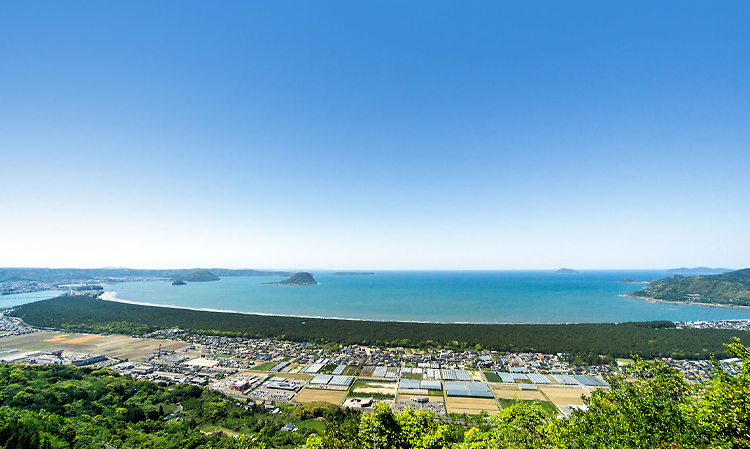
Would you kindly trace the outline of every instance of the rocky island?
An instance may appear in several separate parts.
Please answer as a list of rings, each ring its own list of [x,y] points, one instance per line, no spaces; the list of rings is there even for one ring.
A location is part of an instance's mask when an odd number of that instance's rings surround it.
[[[307,272],[300,272],[296,273],[289,278],[279,282],[267,283],[265,285],[293,285],[297,286],[306,285],[315,285],[320,284],[316,281],[315,281],[311,274]]]
[[[617,282],[622,283],[640,283],[644,281],[639,281],[635,279],[626,277],[621,279]]]
[[[181,280],[177,280],[173,282],[172,285],[176,286],[187,285],[187,283]]]
[[[554,272],[557,274],[580,274],[578,271],[571,269],[566,268],[562,268]]]

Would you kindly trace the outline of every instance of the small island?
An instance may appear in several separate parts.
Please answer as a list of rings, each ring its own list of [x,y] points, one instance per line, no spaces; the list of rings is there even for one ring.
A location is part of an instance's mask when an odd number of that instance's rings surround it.
[[[320,284],[316,281],[315,281],[311,274],[307,272],[300,272],[293,275],[289,278],[279,282],[266,283],[266,285],[293,285],[297,286],[306,285],[315,285]]]
[[[373,272],[336,272],[332,274],[334,275],[343,276],[362,276],[375,275],[375,273]]]
[[[187,282],[205,282],[218,281],[221,279],[211,272],[206,270],[199,269],[173,279],[173,285],[183,285]],[[183,284],[176,283],[178,282],[183,282]]]
[[[622,283],[641,283],[644,281],[639,281],[635,279],[626,277],[621,279],[617,282]]]
[[[578,271],[571,269],[566,268],[562,268],[554,272],[557,274],[580,274]]]
[[[187,285],[187,283],[181,280],[177,280],[173,282],[172,285],[176,286]]]

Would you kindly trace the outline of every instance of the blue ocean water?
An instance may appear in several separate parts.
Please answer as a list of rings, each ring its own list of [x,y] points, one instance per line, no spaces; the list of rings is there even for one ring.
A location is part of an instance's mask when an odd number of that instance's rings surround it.
[[[618,270],[614,271],[584,271],[576,275],[557,274],[551,271],[379,271],[375,276],[337,276],[330,272],[318,271],[311,273],[321,285],[301,286],[263,285],[281,279],[264,277],[224,277],[221,281],[174,286],[164,281],[122,283],[105,286],[105,290],[116,291],[117,300],[155,305],[280,315],[360,319],[460,323],[567,323],[663,320],[682,321],[691,320],[750,319],[750,309],[745,309],[653,303],[640,299],[618,296],[642,288],[643,284],[630,284],[616,282],[625,277],[646,281],[667,276],[665,271]]]
[[[27,303],[34,302],[59,296],[60,292],[56,291],[43,291],[41,292],[24,293],[9,295],[0,295],[0,308],[6,308]]]

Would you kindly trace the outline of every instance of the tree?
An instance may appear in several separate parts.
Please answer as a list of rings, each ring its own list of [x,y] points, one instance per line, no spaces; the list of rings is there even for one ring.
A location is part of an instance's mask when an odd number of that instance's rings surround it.
[[[739,339],[733,339],[732,343],[726,346],[728,353],[742,360],[742,367],[735,376],[722,370],[718,363],[714,359],[714,377],[702,390],[702,394],[696,395],[694,411],[702,442],[711,443],[714,447],[733,448],[743,448],[750,447],[750,350],[741,344]]]

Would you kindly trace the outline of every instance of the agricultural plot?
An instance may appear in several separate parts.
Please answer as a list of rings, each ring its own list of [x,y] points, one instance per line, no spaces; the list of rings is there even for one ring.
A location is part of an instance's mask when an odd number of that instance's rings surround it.
[[[448,413],[464,414],[463,413],[474,415],[478,414],[482,411],[486,411],[491,415],[497,414],[499,411],[496,401],[492,399],[470,398],[454,397],[449,397],[446,402],[446,408]]]
[[[346,395],[346,391],[338,390],[316,389],[305,388],[293,399],[297,402],[303,403],[316,402],[326,402],[338,405],[342,403]]]
[[[501,399],[512,399],[517,398],[521,400],[539,400],[543,401],[546,400],[542,394],[538,391],[534,390],[521,390],[517,388],[515,389],[505,389],[493,388],[492,390],[496,398]]]
[[[354,384],[353,393],[373,393],[393,395],[395,396],[397,391],[397,383],[381,382],[358,381]]]
[[[30,334],[3,338],[0,342],[0,349],[37,350],[42,351],[56,349],[68,350],[78,352],[103,354],[113,358],[133,360],[140,360],[158,350],[160,345],[164,349],[178,350],[187,346],[185,342],[168,340],[152,340],[132,338],[124,335],[71,334],[56,332],[38,332]]]
[[[583,403],[581,395],[590,396],[589,392],[581,388],[571,388],[549,387],[539,387],[540,391],[554,404],[557,406],[578,405],[582,405]]]

